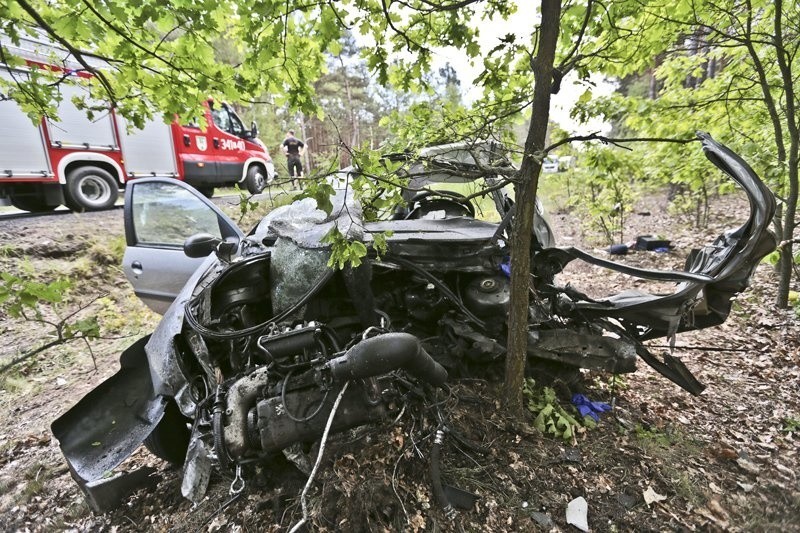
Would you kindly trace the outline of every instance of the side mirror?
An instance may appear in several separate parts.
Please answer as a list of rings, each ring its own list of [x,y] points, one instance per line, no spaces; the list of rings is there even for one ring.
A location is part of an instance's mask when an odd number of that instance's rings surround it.
[[[252,121],[251,124],[250,137],[253,139],[257,138],[259,133],[259,129],[255,121]]]
[[[216,251],[218,245],[223,241],[219,238],[207,233],[197,233],[187,238],[183,245],[184,254],[191,258],[201,258],[206,257],[215,251]]]
[[[232,257],[237,251],[239,244],[239,239],[235,237],[229,237],[224,240],[207,233],[198,233],[187,238],[183,245],[184,254],[191,258],[204,258],[214,252],[221,261],[230,262]]]

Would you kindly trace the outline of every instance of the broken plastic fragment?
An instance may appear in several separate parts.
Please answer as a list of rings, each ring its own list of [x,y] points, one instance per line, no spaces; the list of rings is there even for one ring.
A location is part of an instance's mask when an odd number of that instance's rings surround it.
[[[548,514],[541,512],[532,512],[531,515],[532,519],[543,528],[549,531],[554,527],[554,523]]]
[[[574,526],[582,531],[587,532],[589,531],[588,520],[588,503],[583,497],[579,497],[569,502],[566,512],[566,519],[567,523]]]
[[[210,478],[211,472],[211,462],[204,441],[198,438],[191,441],[187,454],[184,466],[184,475],[181,488],[182,495],[194,503],[199,503],[203,498],[206,492]]]

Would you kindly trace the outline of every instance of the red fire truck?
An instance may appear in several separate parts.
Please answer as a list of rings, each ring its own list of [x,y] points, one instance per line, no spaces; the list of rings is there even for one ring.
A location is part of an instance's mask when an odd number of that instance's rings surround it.
[[[204,103],[207,128],[182,123],[177,119],[168,124],[158,119],[150,121],[141,129],[129,129],[125,119],[111,110],[92,120],[73,104],[73,98],[88,94],[79,80],[88,76],[68,57],[68,53],[43,40],[24,39],[17,46],[1,35],[0,42],[5,49],[27,60],[27,67],[16,68],[0,64],[0,77],[11,83],[0,89],[0,205],[11,204],[20,209],[35,212],[50,211],[62,204],[78,212],[109,208],[116,202],[120,189],[129,180],[145,176],[165,176],[183,179],[208,196],[219,186],[238,184],[252,193],[259,193],[275,175],[274,166],[265,146],[257,137],[258,131],[254,122],[248,130],[230,106],[211,100]],[[35,126],[13,99],[14,82],[28,77],[31,68],[44,67],[72,73],[60,86],[63,98],[58,108],[57,120],[47,117]],[[54,66],[53,57],[60,57],[59,63]]]

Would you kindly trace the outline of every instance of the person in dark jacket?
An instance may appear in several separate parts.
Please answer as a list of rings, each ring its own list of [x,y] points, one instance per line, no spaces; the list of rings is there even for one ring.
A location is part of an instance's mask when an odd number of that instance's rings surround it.
[[[289,130],[282,144],[282,148],[287,157],[287,162],[288,172],[292,185],[295,186],[295,180],[301,189],[302,187],[300,180],[303,176],[303,169],[301,156],[304,152],[305,144],[300,140],[296,138],[294,130]]]

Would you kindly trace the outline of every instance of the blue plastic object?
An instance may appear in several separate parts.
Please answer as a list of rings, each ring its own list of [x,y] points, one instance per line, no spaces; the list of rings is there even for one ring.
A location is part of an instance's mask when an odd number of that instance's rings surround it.
[[[609,404],[602,402],[595,402],[591,401],[585,396],[581,394],[574,394],[572,398],[572,403],[577,409],[582,418],[587,415],[593,418],[595,422],[599,422],[599,418],[598,414],[612,410]]]
[[[500,265],[500,268],[503,274],[510,279],[511,275],[511,272],[510,257],[506,257]]]

